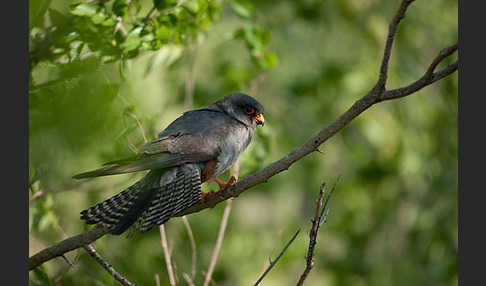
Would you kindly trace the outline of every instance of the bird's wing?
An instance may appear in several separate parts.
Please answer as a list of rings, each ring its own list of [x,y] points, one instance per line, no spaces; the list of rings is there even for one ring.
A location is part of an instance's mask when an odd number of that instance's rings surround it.
[[[73,178],[77,179],[134,172],[152,169],[157,169],[168,168],[181,165],[187,163],[202,163],[216,158],[221,151],[220,146],[225,132],[227,132],[224,127],[228,120],[223,113],[211,110],[197,111],[188,112],[174,121],[164,131],[159,134],[159,138],[143,145],[139,148],[139,152],[136,156],[106,163],[101,168],[91,171],[75,175]]]
[[[135,172],[152,169],[157,169],[168,168],[181,165],[187,163],[195,163],[204,162],[216,158],[219,152],[217,149],[205,147],[205,141],[199,136],[193,136],[188,134],[184,134],[179,136],[171,138],[160,138],[142,146],[138,155],[132,157],[105,163],[103,167],[95,170],[78,174],[72,177],[78,179]]]

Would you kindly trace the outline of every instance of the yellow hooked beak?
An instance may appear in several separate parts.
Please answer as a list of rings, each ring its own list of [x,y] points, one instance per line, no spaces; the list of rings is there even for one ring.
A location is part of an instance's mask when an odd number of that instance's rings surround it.
[[[264,118],[262,114],[257,114],[254,118],[255,122],[256,120],[257,125],[261,125],[264,126]]]

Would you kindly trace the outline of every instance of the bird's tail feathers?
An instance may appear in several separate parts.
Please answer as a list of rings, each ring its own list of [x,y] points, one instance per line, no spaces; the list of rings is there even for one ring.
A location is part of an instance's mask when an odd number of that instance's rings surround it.
[[[154,177],[149,174],[139,181],[125,190],[81,212],[81,219],[85,220],[87,224],[94,224],[101,223],[110,226],[115,226],[111,233],[114,234],[120,234],[133,224],[145,209],[149,206],[151,199],[156,191],[155,189],[149,188],[150,184],[146,184]]]

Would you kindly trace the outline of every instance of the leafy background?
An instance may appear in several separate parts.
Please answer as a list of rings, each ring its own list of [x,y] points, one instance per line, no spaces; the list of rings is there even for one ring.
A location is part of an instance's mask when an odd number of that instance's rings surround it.
[[[41,190],[47,194],[29,204],[29,255],[64,238],[88,229],[79,218],[80,211],[122,190],[144,174],[129,174],[78,182],[71,179],[72,174],[95,168],[107,161],[130,155],[130,146],[144,143],[139,121],[146,136],[151,139],[185,110],[185,87],[189,70],[194,74],[194,108],[208,104],[233,91],[252,92],[265,107],[266,121],[241,159],[241,178],[278,159],[336,118],[372,87],[376,79],[388,25],[400,1],[375,0],[299,1],[272,1],[222,0],[92,1],[29,0],[29,174],[31,195]],[[331,186],[342,175],[332,199],[329,217],[319,234],[314,267],[307,281],[307,285],[457,285],[457,77],[457,73],[406,98],[380,104],[369,109],[321,147],[323,154],[312,154],[293,165],[289,170],[246,192],[235,200],[220,255],[213,278],[217,285],[252,285],[268,264],[269,257],[275,258],[298,227],[303,230],[279,262],[264,280],[263,285],[294,285],[304,268],[310,224],[320,184],[325,181]],[[457,41],[457,1],[430,0],[413,3],[399,29],[392,55],[388,88],[399,87],[417,79],[440,49]],[[159,274],[162,285],[169,284],[157,229],[142,235],[104,236],[94,246],[114,267],[137,285],[155,285],[154,275]],[[30,285],[118,285],[83,249],[67,254],[76,264],[70,270],[61,257],[30,273]],[[202,284],[216,238],[224,204],[188,216],[197,242],[197,285]],[[190,244],[181,219],[176,217],[165,224],[180,286],[184,284],[182,272],[189,273],[191,268]]]

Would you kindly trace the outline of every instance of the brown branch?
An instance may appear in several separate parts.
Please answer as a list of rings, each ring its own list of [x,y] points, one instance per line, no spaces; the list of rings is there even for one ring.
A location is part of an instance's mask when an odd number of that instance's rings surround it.
[[[102,258],[100,254],[96,252],[95,248],[92,245],[88,244],[83,246],[83,247],[88,253],[91,256],[112,276],[123,285],[126,286],[132,286],[136,285],[132,283],[116,271],[111,264],[110,264]]]
[[[43,197],[48,194],[54,194],[69,191],[73,191],[76,189],[75,188],[79,187],[89,181],[90,180],[85,180],[87,181],[77,181],[64,187],[57,189],[41,189],[33,194],[33,195],[29,197],[29,203],[33,202]]]
[[[407,96],[449,75],[454,72],[458,69],[458,60],[444,68],[434,73],[434,71],[438,64],[458,50],[458,45],[457,43],[453,45],[442,50],[436,58],[432,62],[423,76],[419,79],[411,84],[407,86],[396,89],[384,91],[380,97],[380,101],[389,100]]]
[[[172,286],[176,285],[176,283],[173,270],[170,255],[170,251],[169,253],[168,247],[165,229],[165,225],[163,224],[159,226],[161,239],[161,243],[164,253],[167,271],[168,272],[169,280],[170,285]]]
[[[90,243],[98,239],[104,235],[110,232],[111,229],[104,226],[100,224],[85,232],[75,236],[66,239],[56,244],[41,251],[34,255],[29,258],[29,270],[32,270],[46,261],[53,259],[53,258],[62,256],[63,254],[81,247]]]
[[[192,282],[196,277],[197,253],[196,249],[196,245],[193,233],[188,220],[186,216],[183,216],[182,219],[189,237],[192,251],[192,258],[191,275],[190,277]]]
[[[217,285],[214,280],[211,279],[210,281],[211,285],[216,286],[217,286]],[[201,275],[205,277],[207,273],[205,271],[201,270]]]
[[[183,278],[185,279],[189,286],[195,286],[195,285],[192,278],[191,277],[191,276],[186,273],[183,273]]]
[[[405,16],[405,12],[410,4],[416,0],[403,0],[401,4],[392,21],[389,26],[389,30],[380,69],[379,78],[377,83],[375,87],[376,91],[381,91],[385,89],[387,79],[388,71],[388,67],[392,49],[395,36],[397,32],[398,26],[401,21]]]
[[[313,261],[315,247],[317,239],[318,232],[322,224],[326,222],[329,209],[328,204],[330,198],[335,189],[337,182],[337,180],[333,187],[327,196],[323,205],[322,203],[325,193],[325,182],[323,182],[320,188],[319,195],[316,204],[317,204],[314,216],[312,220],[312,225],[311,229],[309,233],[309,245],[307,254],[306,259],[306,266],[298,282],[297,281],[297,286],[301,286],[305,281],[314,265],[314,259]]]
[[[300,229],[297,230],[297,231],[283,249],[275,260],[272,261],[270,258],[270,264],[263,274],[262,274],[254,285],[254,286],[258,285],[273,267],[278,261],[286,251],[288,248],[293,242],[299,233],[300,231]]]
[[[433,73],[429,80],[425,80],[422,78],[408,86],[392,90],[387,90],[379,91],[376,86],[360,99],[355,102],[352,106],[334,121],[328,125],[324,126],[318,133],[309,139],[302,145],[294,149],[288,153],[279,160],[268,165],[259,171],[240,180],[233,185],[227,188],[222,194],[223,198],[214,194],[207,196],[204,204],[201,202],[174,216],[181,216],[197,212],[207,208],[212,208],[223,201],[233,197],[237,197],[245,191],[256,185],[267,182],[270,178],[281,172],[288,170],[291,165],[306,156],[318,150],[319,146],[325,142],[341,130],[355,118],[373,105],[381,101],[394,99],[410,95],[424,87],[429,85],[455,72],[458,68],[458,61],[437,72]],[[29,270],[33,269],[44,262],[59,256],[66,252],[70,251],[92,242],[105,234],[109,233],[110,230],[103,227],[99,227],[60,242],[44,250],[29,258]]]

